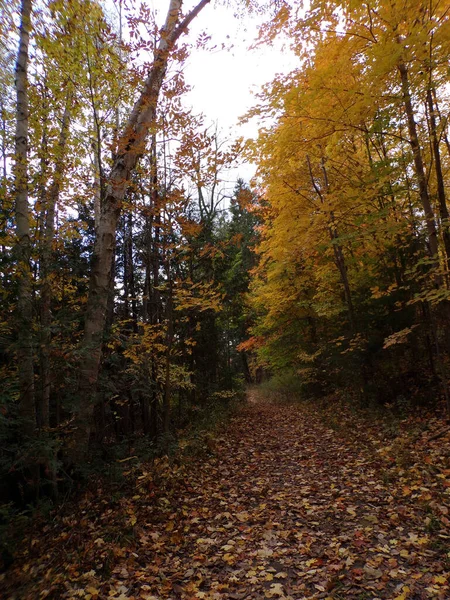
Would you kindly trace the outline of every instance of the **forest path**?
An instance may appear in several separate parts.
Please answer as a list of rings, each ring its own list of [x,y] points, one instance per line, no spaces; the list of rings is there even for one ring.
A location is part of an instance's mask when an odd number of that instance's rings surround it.
[[[172,468],[170,478],[158,481],[145,472],[137,477],[135,491],[115,502],[104,499],[100,507],[88,500],[81,508],[81,514],[53,532],[55,548],[32,560],[30,556],[26,578],[35,569],[33,593],[8,597],[12,598],[101,598],[157,600],[161,599],[256,600],[265,598],[286,599],[397,599],[448,598],[448,552],[435,541],[423,503],[405,492],[405,482],[387,483],[373,446],[346,438],[324,425],[318,414],[303,405],[263,402],[253,390],[248,401],[214,443],[213,455],[195,460],[194,466]],[[64,553],[63,563],[56,565],[54,555]]]

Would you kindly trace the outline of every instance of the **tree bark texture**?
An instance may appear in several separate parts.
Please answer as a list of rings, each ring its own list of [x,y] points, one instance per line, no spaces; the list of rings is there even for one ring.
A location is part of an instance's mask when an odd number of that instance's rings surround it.
[[[15,71],[16,105],[15,158],[14,170],[15,202],[17,269],[18,296],[17,303],[18,367],[20,396],[19,405],[19,414],[23,421],[22,430],[26,437],[32,436],[36,426],[36,412],[34,392],[33,339],[32,273],[30,265],[31,248],[29,208],[28,203],[28,119],[29,115],[28,102],[28,55],[31,21],[32,0],[22,0],[19,46]]]
[[[75,433],[70,450],[69,461],[76,464],[85,457],[87,452],[95,400],[96,389],[102,352],[102,343],[117,225],[124,197],[129,184],[131,175],[144,151],[149,130],[155,119],[159,95],[167,69],[170,52],[178,39],[187,28],[191,22],[211,0],[203,0],[185,17],[181,19],[181,10],[182,0],[170,0],[166,21],[161,33],[161,39],[155,53],[153,64],[144,85],[143,90],[132,111],[124,130],[118,141],[118,150],[106,186],[93,252],[89,291],[86,312],[84,337],[81,346],[81,359],[79,393],[79,406],[75,416]]]
[[[419,141],[412,103],[408,73],[408,69],[401,60],[398,64],[398,70],[400,74],[404,107],[407,119],[409,136],[409,142],[412,148],[415,172],[419,189],[420,200],[424,211],[430,251],[432,257],[438,257],[438,238],[435,217],[429,196],[422,153]]]

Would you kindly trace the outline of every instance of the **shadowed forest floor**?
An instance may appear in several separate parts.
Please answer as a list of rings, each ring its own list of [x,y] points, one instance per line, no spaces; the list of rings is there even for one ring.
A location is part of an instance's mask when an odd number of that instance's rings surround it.
[[[251,390],[249,400],[214,441],[210,441],[207,453],[178,466],[161,459],[150,472],[124,462],[128,484],[127,491],[112,498],[101,489],[87,494],[77,503],[76,514],[66,506],[46,527],[30,535],[27,545],[0,584],[8,591],[4,597],[14,599],[66,598],[157,599],[318,599],[449,599],[450,531],[448,516],[450,496],[449,433],[431,439],[442,423],[420,427],[419,418],[401,421],[395,434],[338,407],[316,411],[311,405],[266,402]]]

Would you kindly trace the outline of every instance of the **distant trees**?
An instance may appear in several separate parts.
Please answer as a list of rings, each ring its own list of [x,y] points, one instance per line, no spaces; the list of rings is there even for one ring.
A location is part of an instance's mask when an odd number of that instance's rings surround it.
[[[267,92],[258,111],[278,111],[277,125],[262,132],[253,152],[259,159],[260,195],[264,198],[261,261],[253,284],[252,303],[259,317],[253,331],[261,362],[272,370],[293,368],[302,382],[322,391],[341,385],[349,388],[364,399],[392,400],[401,395],[420,396],[422,387],[440,379],[442,394],[447,395],[446,364],[448,360],[448,214],[446,192],[449,162],[446,58],[450,41],[447,3],[365,2],[313,2],[303,18],[288,10],[267,30],[270,37],[278,27],[290,33],[303,66],[283,80],[279,78]]]
[[[209,0],[204,0],[184,16],[180,0],[170,2],[164,27],[159,31],[147,10],[123,15],[131,36],[126,44],[105,16],[101,4],[93,0],[66,3],[53,0],[31,11],[31,2],[22,2],[20,40],[15,80],[17,116],[13,112],[13,74],[4,74],[2,195],[1,199],[2,299],[0,318],[2,391],[0,395],[0,466],[6,482],[2,499],[36,500],[42,492],[57,496],[59,485],[91,458],[117,442],[142,443],[156,452],[166,448],[177,427],[186,426],[195,413],[209,407],[221,390],[238,390],[241,384],[239,357],[230,345],[240,336],[228,332],[242,305],[223,321],[224,301],[233,303],[234,291],[226,292],[233,254],[240,246],[235,235],[237,198],[228,209],[222,182],[223,174],[236,157],[237,150],[181,105],[186,86],[180,69],[189,49],[176,43]],[[3,29],[2,50],[16,47],[15,32]],[[142,39],[142,23],[153,32],[154,39]],[[143,47],[152,54],[149,63],[142,62]],[[138,66],[132,66],[137,52],[142,56]],[[13,156],[14,171],[10,173],[9,156]],[[244,266],[238,270],[248,280]],[[246,234],[252,236],[250,220]]]
[[[93,455],[105,455],[113,444],[129,450],[140,443],[152,451],[166,451],[176,430],[265,370],[269,373],[291,371],[311,393],[324,393],[341,386],[363,401],[420,397],[424,388],[437,384],[447,398],[450,239],[447,190],[450,163],[448,82],[449,18],[444,3],[315,1],[305,14],[283,4],[261,33],[270,40],[281,30],[289,35],[300,61],[298,70],[266,87],[252,115],[268,115],[270,124],[247,146],[249,155],[259,164],[258,181],[253,191],[239,180],[233,193],[223,185],[224,174],[242,150],[241,145],[225,140],[199,116],[183,108],[184,81],[182,65],[191,48],[181,42],[184,33],[209,0],[203,0],[184,16],[180,0],[171,0],[163,29],[159,29],[147,8],[121,15],[130,37],[117,34],[97,0],[50,1],[34,8],[26,0],[6,10],[0,48],[2,62],[0,228],[1,263],[0,354],[0,467],[12,490],[26,503],[44,492],[57,496],[59,479],[68,481]],[[12,53],[17,56],[15,76],[8,66]],[[20,32],[10,31],[15,16],[21,20]]]
[[[104,196],[101,200],[100,215],[94,244],[89,287],[86,309],[84,336],[81,348],[83,354],[80,372],[79,396],[80,402],[76,414],[76,434],[74,438],[72,452],[74,461],[86,455],[95,403],[96,386],[102,351],[102,340],[106,319],[106,311],[110,287],[117,223],[130,180],[139,159],[145,151],[145,143],[151,128],[155,123],[159,97],[168,66],[171,51],[180,36],[184,33],[191,22],[210,0],[201,0],[186,17],[181,14],[182,0],[170,0],[167,15],[154,56],[152,65],[145,80],[141,93],[133,108],[121,134],[118,138],[111,170],[105,182]]]

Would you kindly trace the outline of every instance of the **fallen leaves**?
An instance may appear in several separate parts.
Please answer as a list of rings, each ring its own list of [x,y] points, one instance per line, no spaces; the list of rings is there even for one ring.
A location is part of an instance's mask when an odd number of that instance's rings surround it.
[[[388,441],[370,424],[352,422],[352,435],[329,429],[320,414],[305,406],[252,403],[235,418],[218,443],[221,450],[204,462],[172,467],[165,458],[157,462],[155,472],[135,465],[127,472],[130,490],[115,501],[101,493],[88,496],[77,505],[77,515],[60,516],[39,535],[33,534],[32,542],[3,583],[7,584],[11,600],[40,598],[101,600],[257,600],[267,598],[291,600],[307,599],[374,598],[394,600],[432,599],[443,600],[449,597],[450,532],[449,528],[450,472],[447,453],[449,440],[441,437],[425,453],[419,444],[406,443],[411,422],[406,424],[400,440]],[[356,417],[351,414],[342,416],[351,423]]]

